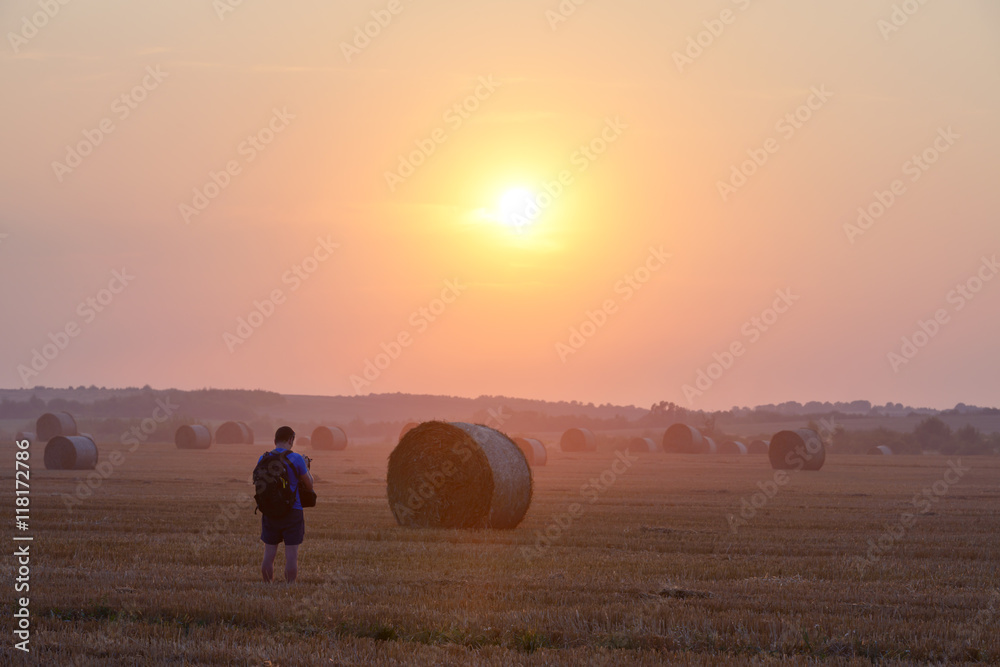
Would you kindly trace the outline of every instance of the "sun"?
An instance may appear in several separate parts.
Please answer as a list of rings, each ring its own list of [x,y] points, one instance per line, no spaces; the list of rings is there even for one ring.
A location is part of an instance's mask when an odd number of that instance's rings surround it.
[[[537,203],[535,194],[529,189],[524,187],[516,187],[508,190],[501,196],[498,208],[498,215],[499,221],[506,225],[520,229],[530,225],[536,221],[542,211]]]

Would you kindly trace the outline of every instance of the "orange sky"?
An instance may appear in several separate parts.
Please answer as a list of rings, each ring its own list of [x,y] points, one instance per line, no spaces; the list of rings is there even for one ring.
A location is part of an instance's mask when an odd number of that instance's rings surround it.
[[[869,399],[948,408],[958,402],[999,405],[1000,285],[992,259],[1000,252],[997,176],[1000,171],[1000,6],[991,0],[928,3],[848,0],[836,3],[748,0],[679,3],[587,1],[568,17],[551,1],[278,3],[190,1],[122,3],[9,1],[0,6],[3,161],[0,165],[0,292],[6,316],[0,359],[0,386],[262,387],[289,393],[405,392],[462,395],[494,394],[645,405],[664,399],[698,409],[792,401]],[[857,227],[858,207],[882,214]]]

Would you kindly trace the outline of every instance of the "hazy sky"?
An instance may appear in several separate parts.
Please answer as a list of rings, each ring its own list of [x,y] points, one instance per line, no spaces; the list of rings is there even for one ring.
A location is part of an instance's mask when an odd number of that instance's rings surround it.
[[[1000,405],[1000,268],[992,262],[1000,253],[1000,4],[992,0],[937,2],[756,0],[679,2],[589,0],[565,17],[557,0],[283,2],[187,0],[145,2],[13,1],[0,4],[0,84],[5,96],[0,111],[0,292],[4,316],[0,386],[131,385],[264,388],[290,393],[377,393],[502,394],[539,398],[716,408],[793,400],[869,399],[948,408],[958,402]]]

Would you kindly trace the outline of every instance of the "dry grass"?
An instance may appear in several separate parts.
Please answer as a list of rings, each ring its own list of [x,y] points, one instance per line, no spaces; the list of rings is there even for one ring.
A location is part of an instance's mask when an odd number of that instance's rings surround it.
[[[911,505],[913,495],[942,478],[948,460],[935,457],[835,457],[818,473],[791,473],[788,483],[734,533],[728,521],[774,473],[763,457],[733,460],[649,454],[620,474],[612,472],[614,453],[551,453],[550,465],[535,469],[535,497],[526,520],[514,531],[415,530],[397,526],[386,503],[384,474],[389,445],[337,452],[311,452],[320,504],[307,512],[307,533],[296,586],[259,584],[259,520],[247,504],[207,546],[193,548],[191,539],[249,490],[248,475],[264,446],[216,446],[205,452],[181,452],[164,442],[125,455],[125,462],[70,514],[60,494],[72,493],[86,473],[44,471],[39,446],[32,449],[33,550],[31,604],[34,628],[32,661],[41,664],[640,664],[901,664],[1000,660],[1000,577],[996,570],[1000,547],[1000,462],[993,458],[965,459],[973,468],[863,573],[854,564]],[[545,529],[562,534],[542,553],[530,548]],[[557,526],[576,501],[583,509],[566,530]],[[13,505],[9,472],[3,502]]]

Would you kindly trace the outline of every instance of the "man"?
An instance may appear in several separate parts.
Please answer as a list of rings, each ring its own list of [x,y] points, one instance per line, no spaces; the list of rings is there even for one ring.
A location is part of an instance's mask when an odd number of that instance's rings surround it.
[[[279,544],[285,542],[285,579],[287,583],[293,583],[297,576],[297,551],[304,538],[304,514],[298,489],[313,490],[314,480],[303,456],[292,451],[295,435],[294,430],[287,426],[282,426],[275,432],[275,453],[287,452],[287,458],[289,465],[289,485],[295,497],[293,508],[288,515],[279,519],[273,519],[262,515],[261,539],[265,544],[261,572],[264,582],[270,583],[273,579],[273,565]]]

